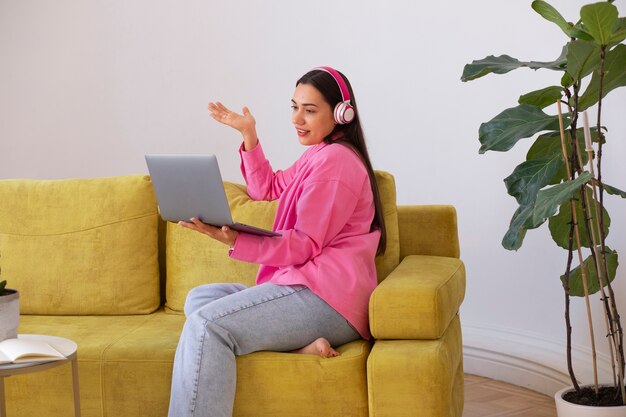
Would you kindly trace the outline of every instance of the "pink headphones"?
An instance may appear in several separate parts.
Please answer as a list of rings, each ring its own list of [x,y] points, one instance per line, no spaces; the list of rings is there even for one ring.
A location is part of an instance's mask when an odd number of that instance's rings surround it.
[[[335,106],[334,113],[334,119],[339,124],[348,124],[354,119],[355,115],[354,109],[350,102],[351,99],[349,90],[342,76],[333,68],[326,66],[314,68],[314,70],[321,70],[326,72],[331,75],[338,85],[342,96],[342,101]]]

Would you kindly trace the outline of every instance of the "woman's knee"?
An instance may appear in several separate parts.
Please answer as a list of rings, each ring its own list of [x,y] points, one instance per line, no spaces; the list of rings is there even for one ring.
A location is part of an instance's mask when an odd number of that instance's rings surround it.
[[[211,301],[214,292],[211,287],[215,284],[208,284],[200,286],[191,289],[187,295],[184,307],[185,316],[189,317],[192,313],[204,305]]]
[[[213,283],[211,284],[205,284],[191,289],[187,295],[184,307],[184,314],[188,317],[195,311],[211,302],[246,288],[247,287],[241,284],[221,283]]]

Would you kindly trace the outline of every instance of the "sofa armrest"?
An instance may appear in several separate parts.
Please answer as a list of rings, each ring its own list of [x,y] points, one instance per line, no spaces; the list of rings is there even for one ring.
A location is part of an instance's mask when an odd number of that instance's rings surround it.
[[[453,205],[399,205],[398,210],[399,238],[400,242],[400,260],[409,255],[426,255],[459,258],[460,254],[456,211]]]
[[[465,267],[460,259],[449,257],[413,255],[405,257],[398,267],[374,290],[369,303],[370,326],[372,335],[377,339],[436,339],[443,335],[448,326],[457,313],[465,294]]]

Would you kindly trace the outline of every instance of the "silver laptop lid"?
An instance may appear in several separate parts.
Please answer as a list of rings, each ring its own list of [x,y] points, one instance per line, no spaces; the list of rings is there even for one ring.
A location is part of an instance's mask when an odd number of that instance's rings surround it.
[[[212,155],[146,155],[145,158],[157,198],[161,217],[168,222],[189,221],[193,217],[199,218],[202,222],[216,226],[229,225],[233,223],[216,157]]]

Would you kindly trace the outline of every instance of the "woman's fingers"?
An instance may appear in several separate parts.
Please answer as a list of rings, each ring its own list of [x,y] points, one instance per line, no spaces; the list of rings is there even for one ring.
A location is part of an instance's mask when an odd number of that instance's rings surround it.
[[[220,228],[206,224],[196,218],[192,218],[189,222],[182,221],[178,223],[181,226],[204,234],[212,238],[230,246],[234,246],[238,233],[238,232],[231,229],[227,226],[223,226]]]

